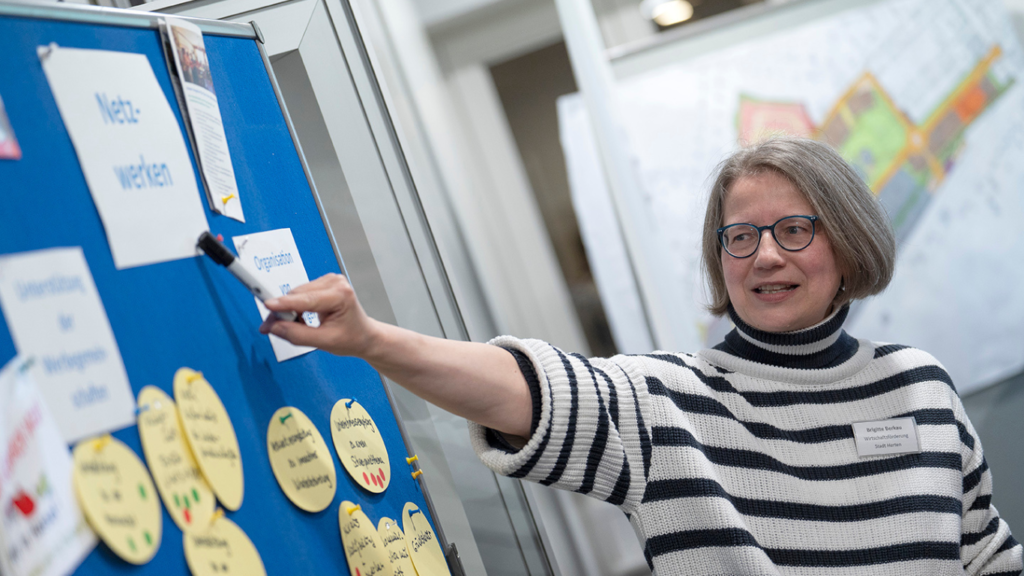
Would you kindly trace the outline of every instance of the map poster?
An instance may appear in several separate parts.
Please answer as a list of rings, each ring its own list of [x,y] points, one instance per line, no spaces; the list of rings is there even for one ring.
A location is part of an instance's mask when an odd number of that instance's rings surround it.
[[[848,9],[620,80],[616,88],[623,129],[643,193],[638,201],[661,250],[649,256],[669,267],[668,291],[685,302],[672,322],[693,332],[693,340],[714,346],[730,328],[728,319],[711,317],[705,310],[706,292],[700,268],[701,234],[709,181],[719,161],[740,148],[777,133],[818,139],[833,146],[864,179],[890,217],[897,237],[899,256],[894,279],[884,293],[854,306],[847,322],[849,331],[858,338],[905,344],[929,351],[944,364],[962,394],[1024,369],[1024,297],[1014,290],[1024,279],[1018,248],[1024,241],[1024,206],[1020,194],[1024,183],[1024,55],[1003,3],[984,0],[894,0]]]

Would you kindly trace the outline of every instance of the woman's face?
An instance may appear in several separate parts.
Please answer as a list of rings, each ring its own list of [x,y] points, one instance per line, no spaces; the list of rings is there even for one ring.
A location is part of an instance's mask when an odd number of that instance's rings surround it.
[[[809,247],[792,253],[779,247],[769,230],[764,230],[756,253],[748,258],[735,258],[724,250],[720,251],[727,290],[733,307],[743,321],[760,330],[771,332],[786,332],[810,327],[824,319],[839,288],[841,279],[828,237],[818,221],[814,238]],[[800,215],[815,215],[810,204],[791,181],[776,172],[768,172],[738,179],[726,194],[723,205],[723,226],[746,222],[758,226],[770,225],[787,216]]]

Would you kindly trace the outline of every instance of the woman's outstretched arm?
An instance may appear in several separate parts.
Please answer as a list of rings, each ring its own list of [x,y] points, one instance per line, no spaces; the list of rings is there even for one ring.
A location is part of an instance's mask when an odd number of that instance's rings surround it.
[[[317,329],[298,322],[278,321],[272,313],[260,328],[260,332],[273,334],[297,345],[313,346],[338,355],[361,357],[390,379],[426,400],[467,419],[510,435],[529,437],[532,414],[532,402],[528,386],[513,356],[503,349],[487,344],[456,341],[427,336],[372,319],[363,311],[347,278],[337,274],[328,274],[309,283],[295,288],[288,295],[266,301],[266,307],[273,311],[317,312],[321,323]]]

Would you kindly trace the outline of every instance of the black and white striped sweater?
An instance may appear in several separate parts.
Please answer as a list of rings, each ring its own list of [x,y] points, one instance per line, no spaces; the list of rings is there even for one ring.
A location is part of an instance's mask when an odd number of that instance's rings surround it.
[[[1020,574],[1023,550],[991,504],[992,480],[978,439],[947,373],[931,355],[916,349],[853,339],[842,330],[846,307],[813,328],[785,335],[760,332],[732,316],[738,327],[719,346],[693,354],[664,353],[596,359],[569,354],[541,341],[500,337],[491,342],[514,353],[531,387],[534,400],[534,433],[519,451],[491,430],[471,424],[472,444],[483,461],[496,472],[590,495],[620,506],[627,514],[657,575],[878,574]],[[853,422],[885,420],[905,416],[916,418],[922,451],[916,454],[858,457],[851,426]]]

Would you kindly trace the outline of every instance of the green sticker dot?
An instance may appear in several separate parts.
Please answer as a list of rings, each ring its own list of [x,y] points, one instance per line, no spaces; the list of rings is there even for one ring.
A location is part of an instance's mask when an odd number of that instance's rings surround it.
[[[138,486],[139,492],[141,496],[141,497],[144,501],[147,497],[147,494],[145,488],[142,483],[139,483]]]
[[[144,537],[146,541],[147,544],[151,546],[153,542],[152,537],[149,531],[147,530],[148,531],[144,531]]]
[[[180,499],[179,501],[179,496],[176,494],[174,494],[174,499],[175,507],[180,508],[181,506]]]
[[[198,503],[200,499],[197,490],[194,488],[192,488],[192,492],[193,500]]]
[[[128,536],[127,540],[130,547],[132,551],[136,551],[136,547],[134,542],[132,538]]]

